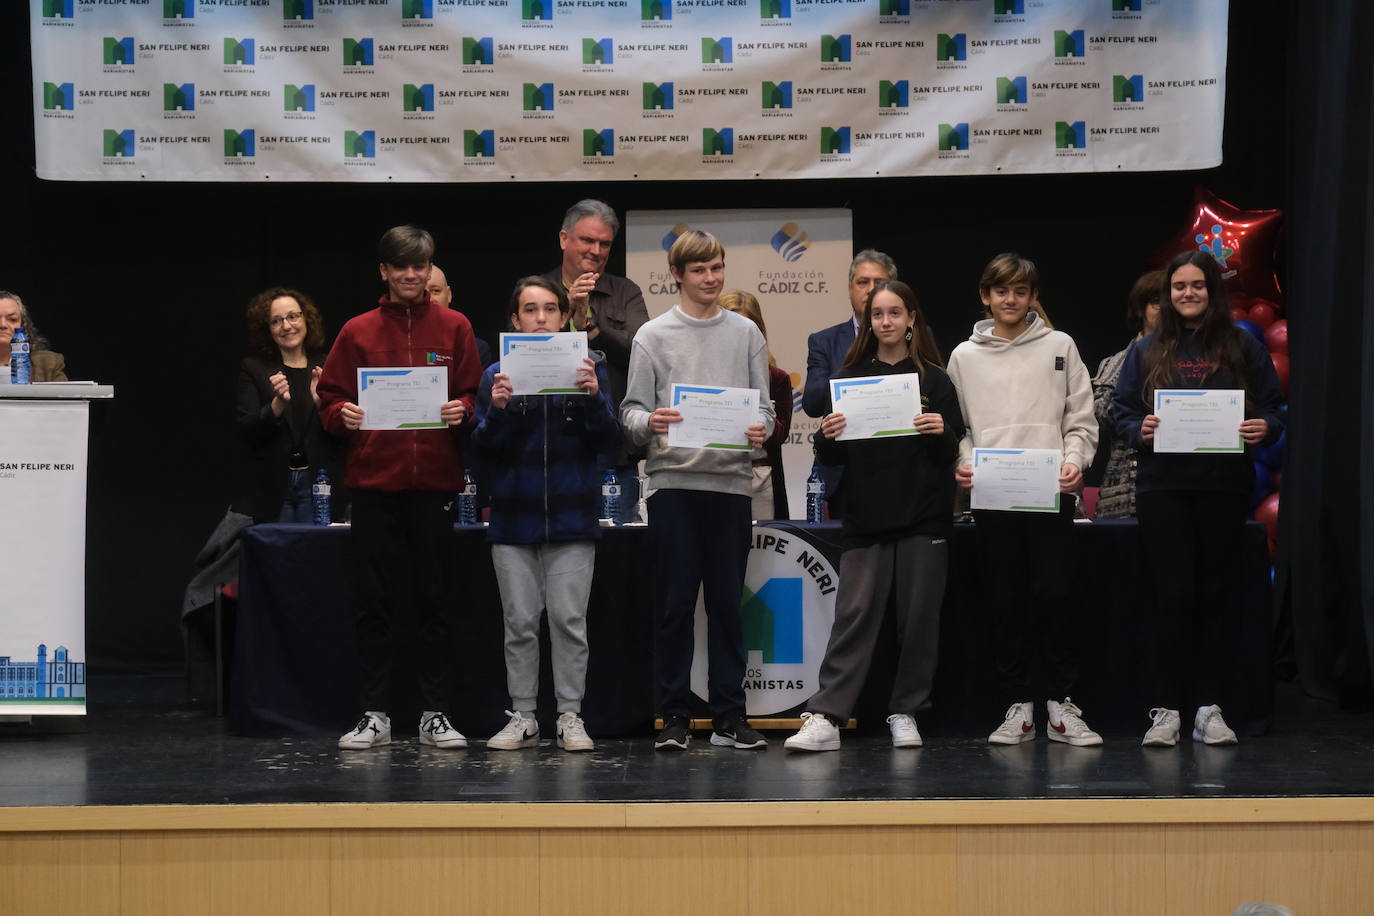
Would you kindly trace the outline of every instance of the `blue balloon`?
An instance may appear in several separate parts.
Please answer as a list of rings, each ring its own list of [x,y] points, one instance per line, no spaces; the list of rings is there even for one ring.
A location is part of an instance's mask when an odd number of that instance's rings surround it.
[[[1254,454],[1257,462],[1263,465],[1272,472],[1281,468],[1286,444],[1286,428],[1278,440],[1271,445],[1256,448]]]
[[[1248,333],[1256,339],[1260,344],[1265,345],[1264,330],[1255,323],[1245,319],[1240,319],[1233,321],[1234,326]]]
[[[1274,491],[1271,472],[1266,466],[1258,461],[1254,461],[1254,484],[1252,492],[1251,514],[1256,510],[1262,501]]]

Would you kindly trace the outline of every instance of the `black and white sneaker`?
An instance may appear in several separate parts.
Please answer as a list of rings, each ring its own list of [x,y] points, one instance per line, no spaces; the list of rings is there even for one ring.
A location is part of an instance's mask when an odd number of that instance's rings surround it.
[[[389,744],[391,740],[391,728],[389,719],[384,712],[365,712],[352,730],[340,737],[338,747],[342,749],[359,750],[372,748]]]
[[[741,717],[734,717],[724,720],[718,720],[713,723],[713,732],[710,741],[713,746],[730,747],[738,749],[752,749],[765,748],[768,742],[759,732],[755,730]]]
[[[684,751],[688,746],[691,737],[689,728],[690,722],[686,717],[671,717],[665,720],[665,724],[656,737],[654,744],[654,750]]]
[[[419,731],[419,744],[445,749],[461,749],[467,747],[467,738],[453,727],[443,712],[433,711],[426,711],[422,716]]]

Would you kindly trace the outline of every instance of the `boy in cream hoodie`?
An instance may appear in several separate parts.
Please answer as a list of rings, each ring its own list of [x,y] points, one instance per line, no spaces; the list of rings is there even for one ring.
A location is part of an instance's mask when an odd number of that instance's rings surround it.
[[[980,296],[991,317],[976,323],[970,339],[957,347],[949,359],[948,374],[955,385],[968,430],[961,442],[956,478],[962,488],[977,487],[972,461],[973,448],[1031,448],[1060,450],[1064,456],[1059,477],[1060,508],[1057,513],[975,510],[979,543],[993,592],[995,669],[1000,690],[1009,704],[1002,723],[988,736],[991,744],[1017,744],[1035,737],[1030,666],[1034,653],[1041,653],[1048,691],[1048,738],[1075,746],[1100,745],[1102,738],[1088,727],[1069,696],[1077,677],[1077,621],[1068,600],[1073,573],[1072,528],[1077,491],[1096,451],[1097,436],[1090,377],[1070,336],[1052,329],[1032,304],[1038,294],[1038,273],[1033,262],[1014,254],[1000,254],[987,265],[980,281]]]

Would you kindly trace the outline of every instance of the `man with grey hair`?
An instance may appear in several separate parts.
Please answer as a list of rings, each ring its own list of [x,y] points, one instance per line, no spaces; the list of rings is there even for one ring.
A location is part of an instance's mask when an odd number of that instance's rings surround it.
[[[863,320],[867,299],[875,281],[882,279],[898,279],[898,271],[891,257],[874,249],[865,249],[855,255],[849,268],[848,293],[852,316],[838,324],[812,334],[808,337],[807,375],[802,404],[804,412],[814,418],[822,418],[831,411],[829,380],[837,376],[842,368],[846,354],[856,339],[859,323]],[[827,501],[830,519],[843,517],[842,468],[823,466],[822,471],[826,486]]]
[[[648,321],[647,308],[640,288],[630,279],[605,273],[605,268],[612,246],[620,228],[620,221],[611,207],[600,200],[584,199],[574,204],[565,214],[559,235],[562,263],[544,275],[545,279],[562,285],[567,292],[571,307],[570,329],[587,331],[589,347],[604,352],[611,400],[617,416],[625,393],[632,341],[640,327]],[[629,453],[623,444],[606,457],[607,465],[616,470],[622,486],[621,522],[632,517],[638,498],[637,478],[631,468],[639,456]]]

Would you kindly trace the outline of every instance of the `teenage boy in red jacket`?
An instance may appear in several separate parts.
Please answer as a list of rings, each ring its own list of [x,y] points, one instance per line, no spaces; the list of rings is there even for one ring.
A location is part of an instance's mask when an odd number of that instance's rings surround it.
[[[465,748],[466,740],[450,723],[445,713],[450,638],[446,613],[453,531],[452,498],[463,485],[464,473],[460,430],[471,418],[481,367],[469,321],[459,312],[433,304],[427,289],[435,243],[428,232],[411,225],[390,228],[379,241],[379,272],[388,289],[376,308],[348,321],[341,330],[326,361],[318,387],[321,420],[328,433],[348,439],[346,482],[354,495],[352,521],[355,628],[361,674],[361,716],[355,727],[339,739],[341,749],[366,749],[390,743],[391,725],[387,712],[392,652],[392,621],[399,598],[409,591],[418,623],[418,644],[405,656],[414,660],[425,710],[420,721],[419,743],[444,748]],[[447,369],[449,398],[439,416],[449,427],[409,430],[362,430],[364,411],[358,404],[357,372],[358,368],[426,366]]]

